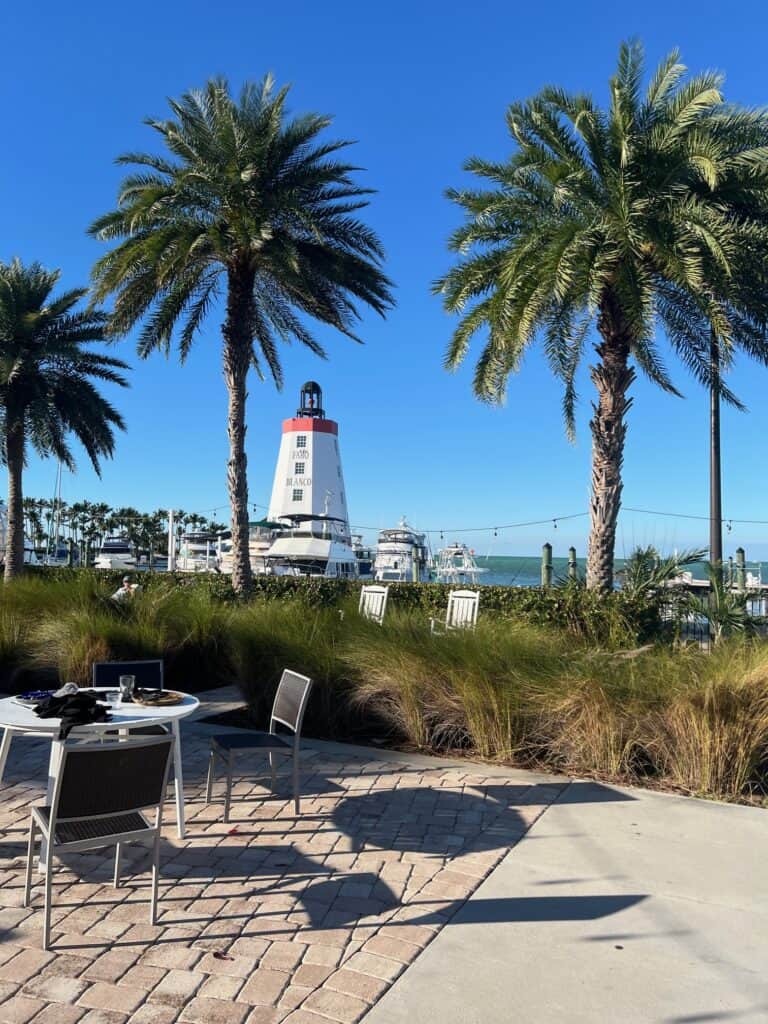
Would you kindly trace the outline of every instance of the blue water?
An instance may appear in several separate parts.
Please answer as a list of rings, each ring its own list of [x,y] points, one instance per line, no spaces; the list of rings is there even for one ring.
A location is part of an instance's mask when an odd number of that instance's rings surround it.
[[[478,575],[478,583],[501,586],[539,586],[541,582],[541,556],[475,556],[479,568],[489,570]],[[568,559],[561,557],[553,557],[553,580],[567,577]],[[706,579],[704,563],[695,563],[686,567],[687,571],[691,571],[695,579]],[[578,575],[583,579],[586,569],[586,559],[577,558]],[[748,563],[749,572],[758,573],[759,563]],[[624,559],[617,559],[615,564],[617,573],[624,564]],[[768,578],[768,572],[763,571],[762,576],[764,580]]]

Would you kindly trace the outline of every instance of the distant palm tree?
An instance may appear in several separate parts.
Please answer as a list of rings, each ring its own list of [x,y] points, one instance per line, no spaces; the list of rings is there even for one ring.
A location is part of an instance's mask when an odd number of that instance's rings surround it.
[[[122,417],[94,386],[93,379],[127,386],[119,371],[127,368],[124,362],[92,351],[86,346],[104,340],[107,318],[101,311],[76,311],[77,304],[86,294],[86,289],[73,289],[53,298],[51,293],[59,278],[59,272],[46,270],[38,262],[24,266],[18,259],[8,264],[0,263],[0,425],[3,442],[3,453],[8,469],[8,532],[5,559],[5,579],[10,579],[22,572],[24,561],[24,536],[22,475],[27,450],[30,445],[42,456],[54,455],[72,470],[75,463],[66,437],[72,433],[83,446],[98,474],[102,457],[111,457],[114,447],[114,427],[124,429]]]
[[[768,243],[768,114],[725,105],[719,75],[708,72],[688,79],[675,51],[662,62],[643,93],[644,58],[638,42],[621,45],[617,71],[610,83],[610,108],[600,110],[589,97],[549,86],[529,101],[510,105],[506,122],[517,149],[505,163],[471,159],[465,168],[492,185],[486,190],[453,190],[448,193],[467,215],[449,243],[461,260],[434,285],[448,310],[462,314],[446,356],[446,366],[455,368],[465,359],[472,336],[484,329],[489,337],[475,369],[474,391],[483,401],[502,401],[509,375],[519,369],[527,346],[540,337],[552,370],[565,384],[564,410],[569,434],[573,433],[575,378],[589,330],[595,325],[599,336],[591,378],[598,394],[592,420],[592,489],[587,584],[602,589],[612,588],[616,525],[620,506],[628,392],[637,367],[664,390],[678,395],[659,353],[654,331],[661,325],[673,349],[698,380],[738,405],[721,376],[737,347],[768,363],[765,329],[768,290],[762,286]],[[711,358],[712,338],[718,350],[718,365]]]
[[[102,241],[120,241],[93,269],[97,300],[115,294],[114,329],[122,333],[144,320],[138,350],[143,358],[156,349],[169,353],[173,329],[179,326],[178,349],[182,362],[217,298],[223,298],[223,372],[229,396],[228,431],[230,449],[228,480],[233,539],[233,587],[242,592],[252,580],[248,548],[248,502],[245,444],[245,407],[248,370],[253,366],[260,376],[263,363],[279,387],[283,377],[276,342],[296,339],[319,355],[325,354],[301,318],[303,314],[354,338],[358,301],[383,314],[391,302],[390,283],[379,268],[384,255],[378,238],[354,213],[366,205],[369,191],[354,184],[351,165],[335,160],[335,154],[349,143],[317,140],[331,122],[329,118],[312,113],[288,120],[285,111],[287,88],[274,92],[271,76],[258,85],[246,84],[235,100],[225,80],[218,78],[170,103],[172,119],[146,122],[158,132],[169,155],[125,154],[118,162],[141,167],[121,184],[118,208],[95,221],[90,232]]]

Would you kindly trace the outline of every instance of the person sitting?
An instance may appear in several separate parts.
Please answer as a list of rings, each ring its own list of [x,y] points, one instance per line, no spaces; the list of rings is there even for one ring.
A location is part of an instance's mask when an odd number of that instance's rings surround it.
[[[134,596],[141,591],[141,587],[137,584],[132,584],[130,576],[127,575],[123,577],[121,587],[112,595],[112,599],[118,602],[122,602],[127,600]]]

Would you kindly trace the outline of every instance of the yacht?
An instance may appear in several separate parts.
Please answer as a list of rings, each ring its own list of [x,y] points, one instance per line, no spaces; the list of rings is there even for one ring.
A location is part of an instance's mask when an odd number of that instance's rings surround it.
[[[458,542],[455,542],[438,551],[433,568],[434,577],[437,582],[455,584],[476,584],[478,575],[487,572],[487,569],[478,567],[475,557],[474,551],[467,546]]]
[[[373,564],[375,556],[373,550],[364,544],[362,535],[358,534],[353,534],[351,540],[354,553],[357,563],[357,575],[363,579],[373,579]]]
[[[318,513],[305,515],[297,514],[291,517],[288,523],[275,538],[264,556],[265,572],[270,575],[317,576],[332,578],[356,578],[358,574],[357,560],[344,522],[334,517]]]
[[[43,557],[43,564],[50,566],[70,566],[70,550],[67,544],[60,542],[51,542],[46,553]],[[74,544],[71,551],[71,564],[75,566],[79,565],[80,558],[78,549]]]
[[[278,532],[284,528],[283,524],[264,520],[249,522],[249,538],[248,545],[250,561],[252,570],[255,575],[269,574],[265,556]],[[232,532],[228,530],[219,535],[218,541],[219,561],[219,570],[225,574],[232,574]]]
[[[428,547],[425,534],[417,532],[403,517],[396,528],[382,530],[379,534],[374,565],[374,577],[376,581],[426,582],[430,580]]]
[[[219,572],[221,568],[220,536],[210,532],[202,533],[186,533],[181,536],[179,552],[176,558],[176,570],[182,572]]]
[[[268,566],[265,557],[278,533],[283,529],[282,524],[263,519],[249,524],[249,553],[252,569],[255,574],[262,575],[268,573]]]
[[[105,537],[93,566],[98,569],[110,570],[133,569],[137,566],[134,551],[127,537],[123,536]]]

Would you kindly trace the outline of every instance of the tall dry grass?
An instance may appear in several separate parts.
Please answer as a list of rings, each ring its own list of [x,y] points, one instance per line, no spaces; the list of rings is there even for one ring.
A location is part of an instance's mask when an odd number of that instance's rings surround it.
[[[485,616],[474,631],[432,636],[423,610],[392,609],[383,628],[360,618],[353,603],[341,609],[304,600],[255,599],[242,603],[218,599],[207,588],[158,582],[130,604],[115,605],[106,586],[88,575],[80,580],[23,580],[0,589],[0,685],[8,691],[54,679],[89,682],[93,660],[156,656],[165,658],[168,685],[191,691],[237,682],[256,720],[264,724],[282,668],[291,667],[316,681],[306,723],[310,733],[340,738],[385,737],[432,751],[462,750],[482,758],[637,783],[649,782],[696,794],[732,799],[768,795],[768,642],[731,639],[709,654],[660,646],[627,660],[562,630]]]

